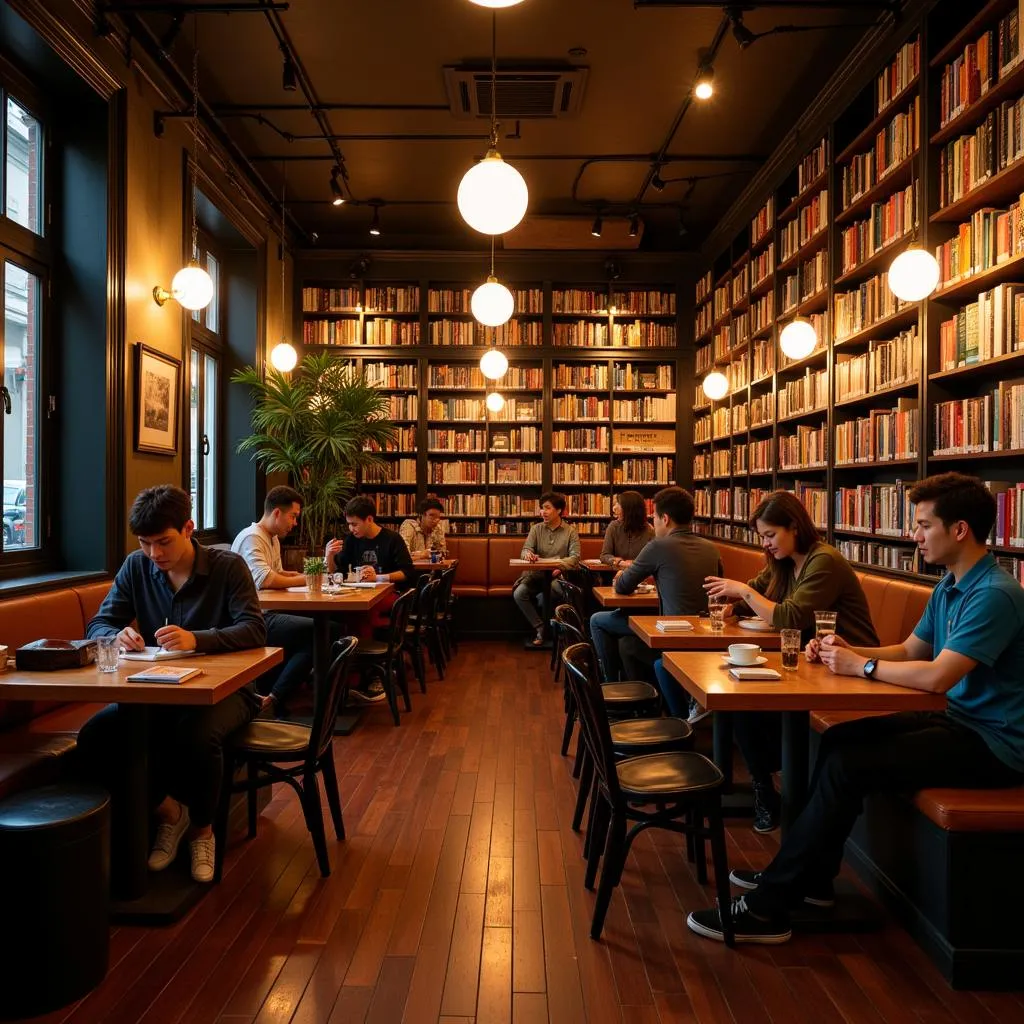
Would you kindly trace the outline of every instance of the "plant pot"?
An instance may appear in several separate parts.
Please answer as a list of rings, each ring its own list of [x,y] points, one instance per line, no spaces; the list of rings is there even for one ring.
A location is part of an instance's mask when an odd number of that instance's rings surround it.
[[[306,575],[307,590],[310,596],[321,596],[323,587],[323,574],[317,574],[315,575]]]

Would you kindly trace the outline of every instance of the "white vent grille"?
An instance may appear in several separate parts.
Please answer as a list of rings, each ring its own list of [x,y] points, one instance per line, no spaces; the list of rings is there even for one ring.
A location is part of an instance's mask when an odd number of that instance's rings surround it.
[[[585,67],[560,69],[520,69],[497,72],[495,94],[498,120],[572,117],[579,112],[588,71]],[[458,119],[491,118],[491,76],[488,70],[446,66],[444,70],[446,87],[451,111]]]

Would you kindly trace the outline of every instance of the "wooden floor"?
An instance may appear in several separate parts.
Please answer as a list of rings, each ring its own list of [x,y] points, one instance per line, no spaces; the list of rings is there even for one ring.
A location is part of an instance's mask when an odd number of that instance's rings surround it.
[[[177,926],[165,929],[120,928],[112,936],[110,972],[104,983],[80,1003],[44,1020],[114,1024],[289,1022],[296,1024],[472,1024],[735,1022],[1024,1022],[1024,1002],[1018,995],[954,993],[909,938],[895,925],[869,936],[804,937],[784,946],[729,950],[688,933],[685,911],[708,903],[710,891],[698,887],[676,836],[658,832],[641,835],[612,904],[602,943],[588,939],[593,896],[584,890],[580,837],[569,829],[574,793],[568,762],[558,755],[562,699],[547,670],[547,656],[502,643],[463,644],[445,683],[433,682],[396,729],[385,709],[369,711],[355,735],[336,741],[348,840],[331,846],[333,874],[321,880],[296,799],[281,786],[260,821],[258,839],[232,847],[224,880]],[[731,865],[761,867],[770,859],[772,844],[738,821],[729,834]]]

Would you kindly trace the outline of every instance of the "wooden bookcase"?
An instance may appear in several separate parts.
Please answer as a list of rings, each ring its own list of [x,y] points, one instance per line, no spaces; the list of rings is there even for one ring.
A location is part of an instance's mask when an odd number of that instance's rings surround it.
[[[613,493],[631,487],[649,496],[678,477],[677,454],[688,416],[681,423],[675,398],[680,379],[690,378],[689,353],[680,345],[678,287],[675,282],[520,281],[512,284],[517,310],[510,323],[496,331],[479,326],[468,309],[474,283],[440,274],[435,278],[348,281],[343,286],[323,276],[309,276],[302,292],[302,335],[307,346],[335,348],[388,394],[401,435],[393,450],[382,454],[388,470],[359,481],[360,491],[373,495],[385,521],[411,514],[418,499],[433,494],[445,501],[451,531],[458,534],[525,534],[537,516],[539,496],[546,489],[561,490],[569,499],[568,517],[583,534],[602,534],[610,517]],[[479,369],[479,357],[493,341],[509,356],[510,370],[496,385],[484,379]],[[500,414],[487,411],[483,401],[490,390],[499,390],[507,402]]]

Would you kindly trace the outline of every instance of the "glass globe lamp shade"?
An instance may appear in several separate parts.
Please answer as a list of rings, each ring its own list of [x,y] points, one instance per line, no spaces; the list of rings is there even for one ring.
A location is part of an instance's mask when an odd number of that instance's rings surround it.
[[[495,413],[501,412],[505,405],[505,400],[503,395],[498,392],[491,392],[486,396],[485,403],[488,410]]]
[[[703,80],[697,83],[694,92],[697,99],[704,100],[709,100],[713,95],[713,86],[710,81]]]
[[[499,349],[491,349],[482,356],[479,364],[482,373],[487,379],[498,380],[505,374],[508,368],[508,359]]]
[[[921,248],[915,246],[907,249],[895,258],[889,268],[888,275],[889,288],[899,299],[910,302],[919,301],[929,296],[938,284],[941,270],[933,255]]]
[[[271,364],[274,369],[283,372],[289,372],[297,365],[297,353],[294,347],[289,343],[283,341],[275,346],[271,352],[270,357]]]
[[[510,319],[514,311],[514,298],[510,290],[493,276],[489,276],[486,282],[478,287],[473,293],[471,299],[471,311],[476,319],[485,326],[496,327],[503,325]]]
[[[727,377],[722,373],[718,371],[713,371],[704,378],[702,384],[702,388],[706,396],[713,401],[721,400],[727,394],[729,385]]]
[[[499,153],[493,149],[488,151],[484,159],[468,170],[460,183],[457,195],[457,204],[462,217],[470,227],[483,234],[494,235],[504,234],[519,224],[525,214],[528,203],[528,188],[520,172],[504,161]]]
[[[204,309],[212,300],[214,292],[214,284],[206,270],[195,264],[190,264],[177,272],[172,280],[170,291],[172,297],[183,307],[192,311]]]
[[[524,1],[522,0],[471,0],[475,5],[487,8],[496,9],[505,8],[515,6]]]
[[[784,327],[780,336],[780,346],[784,354],[790,359],[796,360],[803,359],[814,351],[818,344],[817,334],[812,324],[804,319],[795,319]]]

